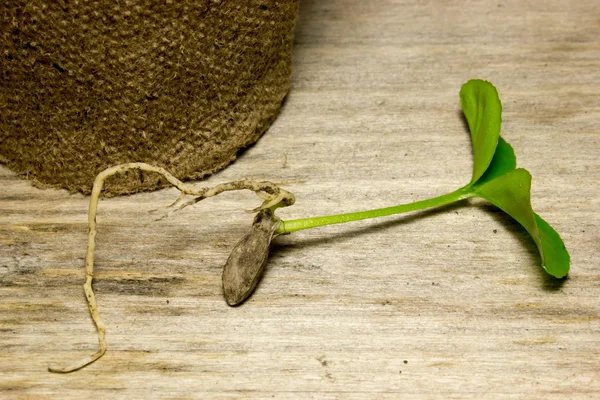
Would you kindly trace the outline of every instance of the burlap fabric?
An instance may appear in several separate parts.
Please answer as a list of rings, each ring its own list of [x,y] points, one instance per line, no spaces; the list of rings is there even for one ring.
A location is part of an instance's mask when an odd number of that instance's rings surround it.
[[[126,162],[146,162],[165,167],[180,179],[198,179],[229,164],[240,149],[256,141],[276,115],[289,88],[291,72],[291,51],[298,6],[298,0],[129,0],[125,1],[3,0],[0,4],[0,162],[38,184],[88,193],[97,173],[109,166]],[[121,194],[162,187],[160,178],[151,174],[131,173],[108,181],[106,187],[108,194]]]

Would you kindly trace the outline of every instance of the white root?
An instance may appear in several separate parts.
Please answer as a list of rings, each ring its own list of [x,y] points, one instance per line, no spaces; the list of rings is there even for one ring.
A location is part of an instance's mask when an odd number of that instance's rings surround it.
[[[224,183],[208,188],[199,188],[183,183],[163,168],[144,163],[127,163],[108,168],[100,173],[95,179],[89,203],[88,220],[88,239],[85,262],[85,268],[86,278],[83,286],[91,316],[97,328],[99,345],[99,350],[93,354],[82,359],[72,364],[64,366],[52,365],[48,366],[49,371],[59,373],[66,373],[78,370],[102,357],[106,351],[105,334],[105,325],[98,311],[96,300],[92,287],[94,267],[94,257],[96,233],[96,219],[99,197],[106,179],[116,174],[136,169],[144,171],[158,173],[181,192],[180,196],[167,208],[173,208],[179,204],[178,210],[209,197],[215,196],[226,191],[239,190],[252,190],[263,200],[263,204],[254,211],[269,208],[273,210],[278,207],[285,207],[293,204],[295,200],[293,194],[270,182],[263,181],[243,180]],[[182,200],[188,195],[195,197],[185,202]]]

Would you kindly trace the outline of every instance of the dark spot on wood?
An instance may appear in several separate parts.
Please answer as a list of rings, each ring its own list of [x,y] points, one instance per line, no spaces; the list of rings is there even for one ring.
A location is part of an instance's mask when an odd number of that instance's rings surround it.
[[[96,280],[93,285],[95,291],[106,292],[111,292],[119,294],[146,296],[167,296],[171,294],[171,291],[175,289],[177,285],[185,281],[185,279],[180,277],[171,277],[167,278],[157,277],[151,277],[147,279],[133,279],[129,278],[117,279],[109,279],[105,278]]]
[[[320,356],[316,358],[324,368],[325,367],[328,365],[328,361],[326,360],[325,356]]]

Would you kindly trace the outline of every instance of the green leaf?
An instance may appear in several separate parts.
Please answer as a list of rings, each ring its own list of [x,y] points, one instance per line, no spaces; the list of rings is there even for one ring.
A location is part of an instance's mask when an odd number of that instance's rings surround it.
[[[478,195],[494,204],[519,222],[529,233],[533,238],[541,255],[542,266],[549,274],[559,278],[566,276],[569,270],[570,258],[562,240],[556,231],[532,210],[530,198],[531,176],[526,169],[515,169],[496,178],[475,186],[473,191]]]
[[[569,270],[570,260],[569,254],[560,236],[546,221],[541,218],[538,214],[534,213],[540,236],[540,241],[543,248],[541,254],[545,255],[546,262],[543,266],[548,273],[558,278],[566,276]]]
[[[477,185],[481,185],[507,173],[515,169],[516,167],[516,158],[512,146],[505,141],[500,135],[498,139],[498,144],[490,164],[484,173],[474,184]]]
[[[471,183],[475,182],[484,174],[491,162],[497,146],[501,125],[501,116],[502,108],[497,91],[493,85],[489,82],[481,80],[470,80],[461,87],[460,94],[460,103],[468,123],[471,135],[474,159],[473,173]]]

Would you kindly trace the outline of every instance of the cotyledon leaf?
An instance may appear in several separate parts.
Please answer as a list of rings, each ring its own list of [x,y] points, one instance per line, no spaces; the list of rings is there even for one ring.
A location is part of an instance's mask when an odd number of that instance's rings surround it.
[[[472,141],[474,160],[473,171],[471,183],[476,182],[485,172],[488,168],[494,155],[498,142],[501,126],[501,120],[502,106],[496,88],[489,82],[482,80],[470,80],[461,87],[460,94],[460,103],[468,123]]]
[[[497,146],[491,162],[489,166],[484,173],[473,185],[480,185],[493,180],[515,169],[516,167],[516,158],[512,146],[505,141],[500,135],[499,137]]]
[[[524,169],[515,169],[496,178],[475,186],[474,191],[477,195],[491,202],[515,219],[525,228],[535,241],[541,256],[542,266],[550,275],[560,278],[566,276],[569,270],[570,258],[562,240],[556,231],[538,215],[533,212],[530,199],[531,177],[530,173]]]

